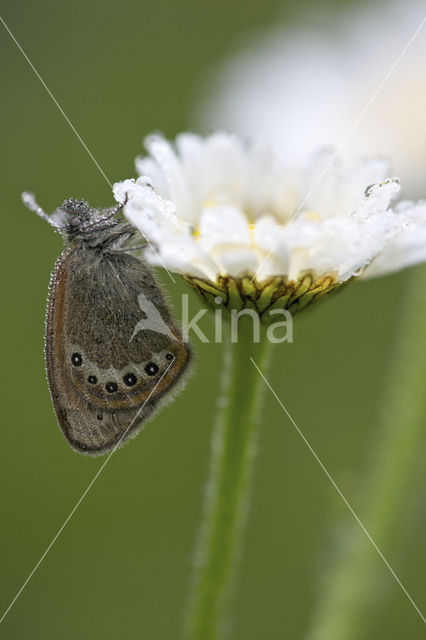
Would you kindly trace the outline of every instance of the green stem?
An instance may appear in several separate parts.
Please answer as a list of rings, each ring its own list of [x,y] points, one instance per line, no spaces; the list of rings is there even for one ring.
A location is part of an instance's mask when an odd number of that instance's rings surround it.
[[[224,345],[225,363],[223,374],[223,390],[213,435],[210,468],[206,489],[203,519],[196,550],[194,572],[184,636],[185,640],[217,640],[226,636],[229,631],[229,611],[249,504],[252,472],[256,453],[257,431],[260,415],[260,406],[265,386],[261,377],[250,360],[250,355],[263,372],[266,365],[267,340],[262,335],[260,343],[252,343],[252,320],[247,317],[240,317],[238,325],[238,342]]]
[[[399,334],[390,366],[390,374],[384,399],[381,423],[376,444],[371,453],[371,463],[365,476],[361,492],[360,508],[353,505],[363,523],[392,567],[389,547],[395,547],[397,534],[402,532],[400,524],[404,519],[404,511],[409,488],[419,470],[419,456],[424,426],[424,418],[426,406],[424,387],[426,376],[426,270],[422,268],[411,275],[404,307],[400,310],[401,316]],[[364,534],[355,522],[351,522],[341,539],[342,553],[331,572],[326,577],[324,588],[308,636],[308,640],[348,640],[364,637],[368,621],[367,612],[378,599],[377,581],[378,571],[387,575],[390,581],[394,580],[388,569]],[[413,616],[418,614],[413,607]],[[401,589],[401,597],[406,597]],[[395,588],[400,588],[395,581]]]

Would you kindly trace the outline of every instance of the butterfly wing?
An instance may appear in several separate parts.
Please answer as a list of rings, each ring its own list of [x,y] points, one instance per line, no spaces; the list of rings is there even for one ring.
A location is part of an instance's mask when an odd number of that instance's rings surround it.
[[[149,268],[145,263],[125,253],[103,253],[80,245],[64,252],[57,262],[52,276],[46,323],[46,364],[51,395],[61,429],[73,448],[81,452],[97,455],[117,446],[133,435],[153,412],[160,401],[178,387],[190,359],[190,351],[173,321],[164,297]]]

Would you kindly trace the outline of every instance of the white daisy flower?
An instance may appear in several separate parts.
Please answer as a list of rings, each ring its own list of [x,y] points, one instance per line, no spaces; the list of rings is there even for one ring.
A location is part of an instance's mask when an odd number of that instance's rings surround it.
[[[218,70],[215,79],[202,88],[197,124],[201,130],[227,129],[245,136],[262,136],[271,141],[285,158],[303,163],[314,150],[325,144],[339,147],[369,103],[367,109],[339,153],[345,160],[352,160],[362,154],[383,154],[394,160],[394,169],[409,193],[422,197],[424,193],[426,156],[426,24],[412,41],[412,37],[426,16],[424,0],[394,1],[360,6],[306,15],[298,26],[282,25],[245,38],[245,44],[229,56]]]
[[[261,313],[268,309],[282,307],[295,311],[327,292],[363,273],[365,269],[388,271],[426,258],[426,204],[403,203],[393,210],[388,206],[399,190],[399,180],[389,178],[389,167],[383,159],[363,160],[347,173],[336,161],[323,173],[330,163],[330,155],[322,154],[313,159],[303,171],[287,170],[270,148],[264,145],[245,144],[234,135],[217,133],[205,138],[192,134],[179,135],[174,145],[159,136],[150,137],[146,142],[148,156],[137,159],[136,165],[141,177],[136,180],[126,180],[114,186],[114,195],[119,202],[128,196],[125,215],[151,243],[145,254],[148,261],[182,275],[212,303],[218,295],[232,308],[254,307]],[[417,235],[420,227],[424,236]]]

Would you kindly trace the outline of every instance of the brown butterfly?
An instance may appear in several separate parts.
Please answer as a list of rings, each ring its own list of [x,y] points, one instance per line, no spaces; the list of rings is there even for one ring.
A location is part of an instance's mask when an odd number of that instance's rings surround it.
[[[68,246],[58,259],[51,277],[46,320],[45,351],[48,382],[56,414],[63,433],[73,448],[81,453],[99,455],[117,447],[137,432],[158,405],[175,391],[190,361],[191,352],[174,322],[163,294],[148,265],[128,252],[136,247],[126,244],[138,231],[131,225],[118,220],[116,216],[124,206],[125,202],[110,209],[94,210],[83,200],[68,199],[50,217],[38,206],[32,194],[24,193],[23,200],[27,207],[46,220],[60,232]]]

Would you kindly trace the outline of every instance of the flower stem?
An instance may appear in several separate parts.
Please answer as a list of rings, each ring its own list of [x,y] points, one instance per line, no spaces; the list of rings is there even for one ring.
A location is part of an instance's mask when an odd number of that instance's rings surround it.
[[[184,636],[185,640],[218,640],[224,638],[229,631],[229,611],[248,510],[253,467],[255,458],[261,403],[265,385],[250,360],[251,355],[261,369],[265,371],[268,343],[262,334],[260,343],[252,343],[252,320],[248,317],[240,316],[238,324],[238,342],[224,345],[225,364],[223,374],[222,395],[214,429],[209,475],[206,489],[203,518],[196,550],[194,572],[191,588]]]
[[[412,274],[404,306],[400,310],[402,316],[397,341],[390,366],[390,374],[384,398],[381,423],[376,444],[371,453],[371,463],[364,479],[361,496],[361,508],[355,508],[365,526],[392,567],[393,563],[388,551],[391,547],[395,548],[397,535],[402,533],[401,523],[404,519],[404,511],[410,486],[419,472],[419,452],[422,440],[426,405],[424,382],[426,378],[426,270],[422,268]],[[308,640],[350,640],[365,636],[368,620],[368,613],[377,602],[380,592],[377,588],[378,571],[382,576],[386,573],[390,581],[395,580],[357,524],[353,521],[341,538],[342,554],[325,580],[324,588],[308,636]],[[406,597],[401,589],[401,598]],[[395,581],[395,588],[400,588]]]

